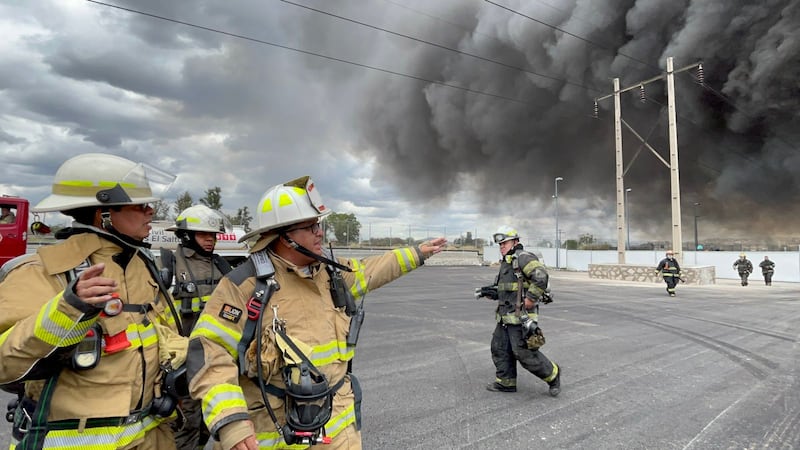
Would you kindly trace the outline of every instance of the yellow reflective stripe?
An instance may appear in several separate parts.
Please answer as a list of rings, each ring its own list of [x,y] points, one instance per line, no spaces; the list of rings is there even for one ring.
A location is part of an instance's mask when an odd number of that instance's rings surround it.
[[[522,268],[523,273],[529,276],[537,267],[544,267],[544,266],[540,261],[536,260],[532,260]]]
[[[240,332],[225,326],[215,318],[209,314],[202,314],[190,335],[190,339],[202,336],[224,347],[229,354],[234,358],[234,360],[238,359],[238,351],[237,347],[242,336]]]
[[[17,325],[14,325],[0,335],[0,346],[2,346],[7,339],[11,332],[15,327]]]
[[[152,197],[152,192],[149,186],[137,187],[134,183],[113,181],[98,181],[96,186],[91,180],[63,180],[52,185],[52,194],[72,196],[90,196],[94,197],[99,191],[115,187],[118,183],[122,186],[127,194],[132,197]]]
[[[153,324],[148,322],[147,325],[140,323],[136,325],[138,336],[143,347],[147,347],[158,343],[158,337],[155,328]]]
[[[88,330],[94,322],[94,320],[81,321],[76,321],[57,309],[58,305],[63,293],[61,292],[43,306],[38,313],[34,330],[34,334],[37,338],[50,345],[56,347],[64,347],[76,344],[82,340]]]
[[[554,380],[558,374],[559,370],[559,368],[556,364],[551,362],[553,369],[550,376],[547,377],[542,380],[549,383]]]
[[[502,323],[508,324],[512,324],[517,325],[521,323],[519,317],[512,313],[511,314],[499,315],[499,313],[496,313],[496,317],[498,321],[502,321]]]
[[[130,346],[122,350],[132,350],[142,347],[146,347],[158,344],[158,338],[153,323],[144,324],[138,323],[140,324],[133,323],[135,324],[129,324],[125,331],[128,342],[130,342]],[[106,354],[105,351],[102,353]]]
[[[355,423],[355,409],[354,404],[350,404],[343,412],[333,417],[327,422],[325,427],[327,435],[333,438],[342,432],[351,424]]]
[[[309,359],[317,366],[329,364],[338,360],[347,361],[353,358],[355,351],[353,347],[348,348],[345,341],[339,341],[335,340],[325,344],[311,347],[313,350],[312,355]]]
[[[353,272],[355,279],[353,285],[350,287],[351,293],[355,299],[362,299],[368,292],[368,288],[367,281],[365,277],[365,265],[357,259],[351,259],[353,266]]]
[[[194,312],[200,312],[205,304],[210,299],[210,295],[205,295],[207,296],[195,297],[191,298],[191,310]],[[174,299],[173,304],[178,312],[182,306],[182,299]]]
[[[275,431],[271,432],[262,432],[256,433],[256,438],[258,442],[258,450],[275,450],[282,449],[297,450],[310,448],[309,446],[302,444],[287,445],[282,435]]]
[[[230,408],[239,408],[247,412],[247,405],[241,387],[233,384],[217,384],[209,390],[207,394],[203,396],[202,403],[203,416],[209,428],[216,418],[221,412]]]
[[[141,421],[128,425],[109,427],[86,428],[81,433],[76,430],[57,430],[48,432],[44,442],[43,448],[54,449],[58,448],[69,449],[94,450],[115,450],[129,445],[135,441],[144,437],[147,432],[157,427],[165,419],[157,419],[152,416],[147,416]]]
[[[332,438],[334,438],[349,426],[355,423],[355,413],[354,404],[350,404],[343,412],[333,417],[326,423],[325,427],[326,435]],[[281,435],[276,431],[270,432],[260,432],[255,435],[259,443],[259,450],[296,449],[302,449],[309,448],[305,445],[296,444],[294,445],[287,445]]]
[[[507,283],[498,283],[498,290],[505,291],[509,291],[516,292],[518,289],[518,282],[509,282]],[[531,284],[527,280],[523,282],[523,288],[526,289],[530,288]]]
[[[417,268],[416,261],[414,257],[414,250],[410,248],[402,248],[393,250],[396,257],[402,273],[405,274]]]

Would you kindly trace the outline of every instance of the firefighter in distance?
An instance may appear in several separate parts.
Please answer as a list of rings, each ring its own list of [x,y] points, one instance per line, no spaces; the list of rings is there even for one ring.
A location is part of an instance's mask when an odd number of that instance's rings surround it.
[[[675,258],[673,250],[668,250],[665,255],[665,258],[660,261],[655,270],[657,277],[659,274],[667,285],[666,290],[669,296],[674,297],[676,294],[676,286],[679,281],[684,281],[681,277],[681,269],[679,263]]]

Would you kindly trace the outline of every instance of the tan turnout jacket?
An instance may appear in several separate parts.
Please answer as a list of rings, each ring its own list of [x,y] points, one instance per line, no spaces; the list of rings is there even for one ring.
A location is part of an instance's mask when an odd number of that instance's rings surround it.
[[[159,341],[153,322],[164,323],[168,320],[167,302],[140,256],[134,254],[142,249],[127,247],[133,254],[124,267],[114,261],[126,259],[114,256],[122,253],[122,247],[94,233],[72,235],[62,243],[41,248],[12,270],[0,285],[0,362],[0,383],[8,383],[26,379],[34,368],[62,368],[51,401],[48,420],[126,417],[133,411],[145,408],[153,401],[156,382],[160,372],[158,347]],[[80,301],[72,291],[64,292],[67,287],[67,273],[88,260],[92,264],[105,263],[104,277],[116,279],[121,300],[125,303],[144,306],[141,312],[123,312],[113,318],[98,314],[99,310]],[[160,426],[164,420],[149,416],[127,426],[98,428],[90,433],[59,431],[59,438],[48,435],[44,448],[62,445],[90,449],[103,443],[115,443],[120,447],[142,441],[149,431]],[[130,345],[112,354],[103,353],[97,366],[90,370],[75,371],[68,367],[68,363],[54,361],[60,353],[69,362],[69,348],[82,340],[87,331],[95,322],[101,324],[104,336],[124,333]],[[27,395],[37,400],[43,381],[27,381],[26,386]]]
[[[212,295],[190,337],[188,370],[192,396],[203,403],[205,421],[212,433],[218,434],[225,450],[249,435],[243,420],[253,420],[260,448],[275,448],[284,443],[265,409],[259,388],[251,379],[239,375],[237,348],[247,321],[247,302],[254,292],[255,280],[252,262],[248,261],[224,277]],[[338,448],[336,436],[349,427],[355,430],[354,394],[347,371],[348,363],[354,356],[356,347],[345,345],[351,321],[342,308],[335,308],[329,290],[329,274],[321,264],[313,264],[310,276],[294,265],[270,253],[270,258],[275,268],[275,279],[281,286],[264,308],[262,325],[265,334],[272,325],[274,306],[280,319],[285,320],[287,334],[294,340],[310,346],[312,350],[308,357],[327,377],[332,385],[344,379],[344,383],[335,395],[332,415],[325,432],[334,439],[331,448]],[[337,258],[339,262],[352,268],[355,272],[343,272],[344,278],[357,303],[369,292],[423,265],[423,258],[419,248],[397,249],[361,260]],[[279,388],[284,388],[280,366],[273,361],[265,360],[267,382]],[[285,424],[282,400],[270,394],[269,401],[281,425]],[[354,431],[347,436],[353,446],[353,439],[360,440],[358,433]],[[252,250],[266,247],[262,239]],[[249,349],[254,352],[255,342]]]

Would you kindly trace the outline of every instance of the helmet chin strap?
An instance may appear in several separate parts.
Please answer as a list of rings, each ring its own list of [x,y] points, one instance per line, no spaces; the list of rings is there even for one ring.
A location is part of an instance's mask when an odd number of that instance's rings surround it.
[[[281,237],[294,249],[300,253],[304,255],[314,259],[322,263],[330,265],[342,270],[349,272],[353,271],[350,267],[343,265],[324,256],[316,254],[292,240],[286,233],[281,233]]]
[[[143,241],[137,240],[129,236],[124,235],[114,228],[111,218],[111,214],[109,209],[105,208],[101,211],[101,229],[111,235],[117,238],[128,245],[138,247],[151,248],[151,244]]]
[[[106,208],[101,210],[101,228],[107,231],[111,232],[113,229],[113,224],[111,218],[110,210]]]

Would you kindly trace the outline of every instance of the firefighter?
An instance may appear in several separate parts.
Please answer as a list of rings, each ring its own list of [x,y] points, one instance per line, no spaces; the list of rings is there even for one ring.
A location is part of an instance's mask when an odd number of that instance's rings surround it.
[[[666,289],[669,296],[673,297],[676,295],[675,288],[678,282],[682,281],[680,265],[674,257],[674,253],[672,250],[668,250],[665,255],[665,258],[660,261],[655,270],[657,276],[660,274],[667,285]]]
[[[204,421],[222,449],[248,450],[278,448],[303,448],[310,443],[331,442],[330,449],[361,449],[360,422],[360,387],[350,369],[363,312],[363,298],[369,292],[421,266],[425,259],[440,251],[447,240],[438,237],[415,247],[400,248],[362,259],[336,258],[321,246],[324,234],[320,219],[331,212],[324,204],[312,180],[306,176],[270,188],[259,201],[255,229],[242,237],[241,241],[257,237],[248,260],[223,278],[206,305],[190,337],[188,371],[191,396],[203,402]]]
[[[15,223],[15,215],[12,211],[10,207],[4,205],[0,207],[0,224],[11,224]]]
[[[753,273],[753,266],[751,261],[746,258],[746,254],[741,253],[738,258],[733,264],[733,269],[738,271],[741,281],[741,286],[748,286],[748,280],[749,274]]]
[[[175,307],[179,312],[184,333],[187,337],[214,289],[222,277],[230,271],[231,267],[225,259],[214,253],[217,240],[217,234],[226,232],[226,219],[221,213],[203,205],[196,205],[185,209],[178,216],[174,225],[165,230],[173,231],[180,241],[174,253],[165,248],[161,249],[161,263],[168,271],[167,279],[174,280],[173,296]],[[182,427],[175,431],[176,443],[179,450],[192,450],[204,447],[209,438],[208,431],[203,422],[201,404],[188,396],[181,398],[181,407],[186,419]]]
[[[761,268],[765,283],[767,286],[771,286],[772,282],[772,278],[774,271],[775,263],[770,260],[768,256],[765,256],[763,261],[759,265]]]
[[[155,450],[176,448],[169,422],[176,416],[177,396],[169,394],[167,378],[171,379],[185,360],[188,342],[171,319],[171,298],[160,278],[146,239],[155,210],[149,204],[159,199],[153,196],[146,166],[110,154],[83,154],[65,161],[56,172],[51,193],[32,210],[36,212],[58,211],[74,219],[73,224],[56,235],[64,242],[39,248],[36,254],[24,255],[5,264],[0,272],[0,309],[4,312],[0,321],[0,383],[7,387],[25,382],[13,411],[12,449],[86,448]]]
[[[524,250],[516,230],[504,224],[493,235],[494,242],[499,245],[502,258],[499,271],[494,286],[489,290],[497,293],[487,297],[497,300],[496,317],[496,325],[490,344],[492,359],[496,368],[496,379],[485,387],[489,390],[497,392],[517,392],[517,363],[549,385],[549,394],[554,397],[560,394],[561,386],[561,368],[537,349],[544,344],[544,337],[538,325],[538,303],[550,301],[548,286],[549,277],[544,266],[533,253]]]

